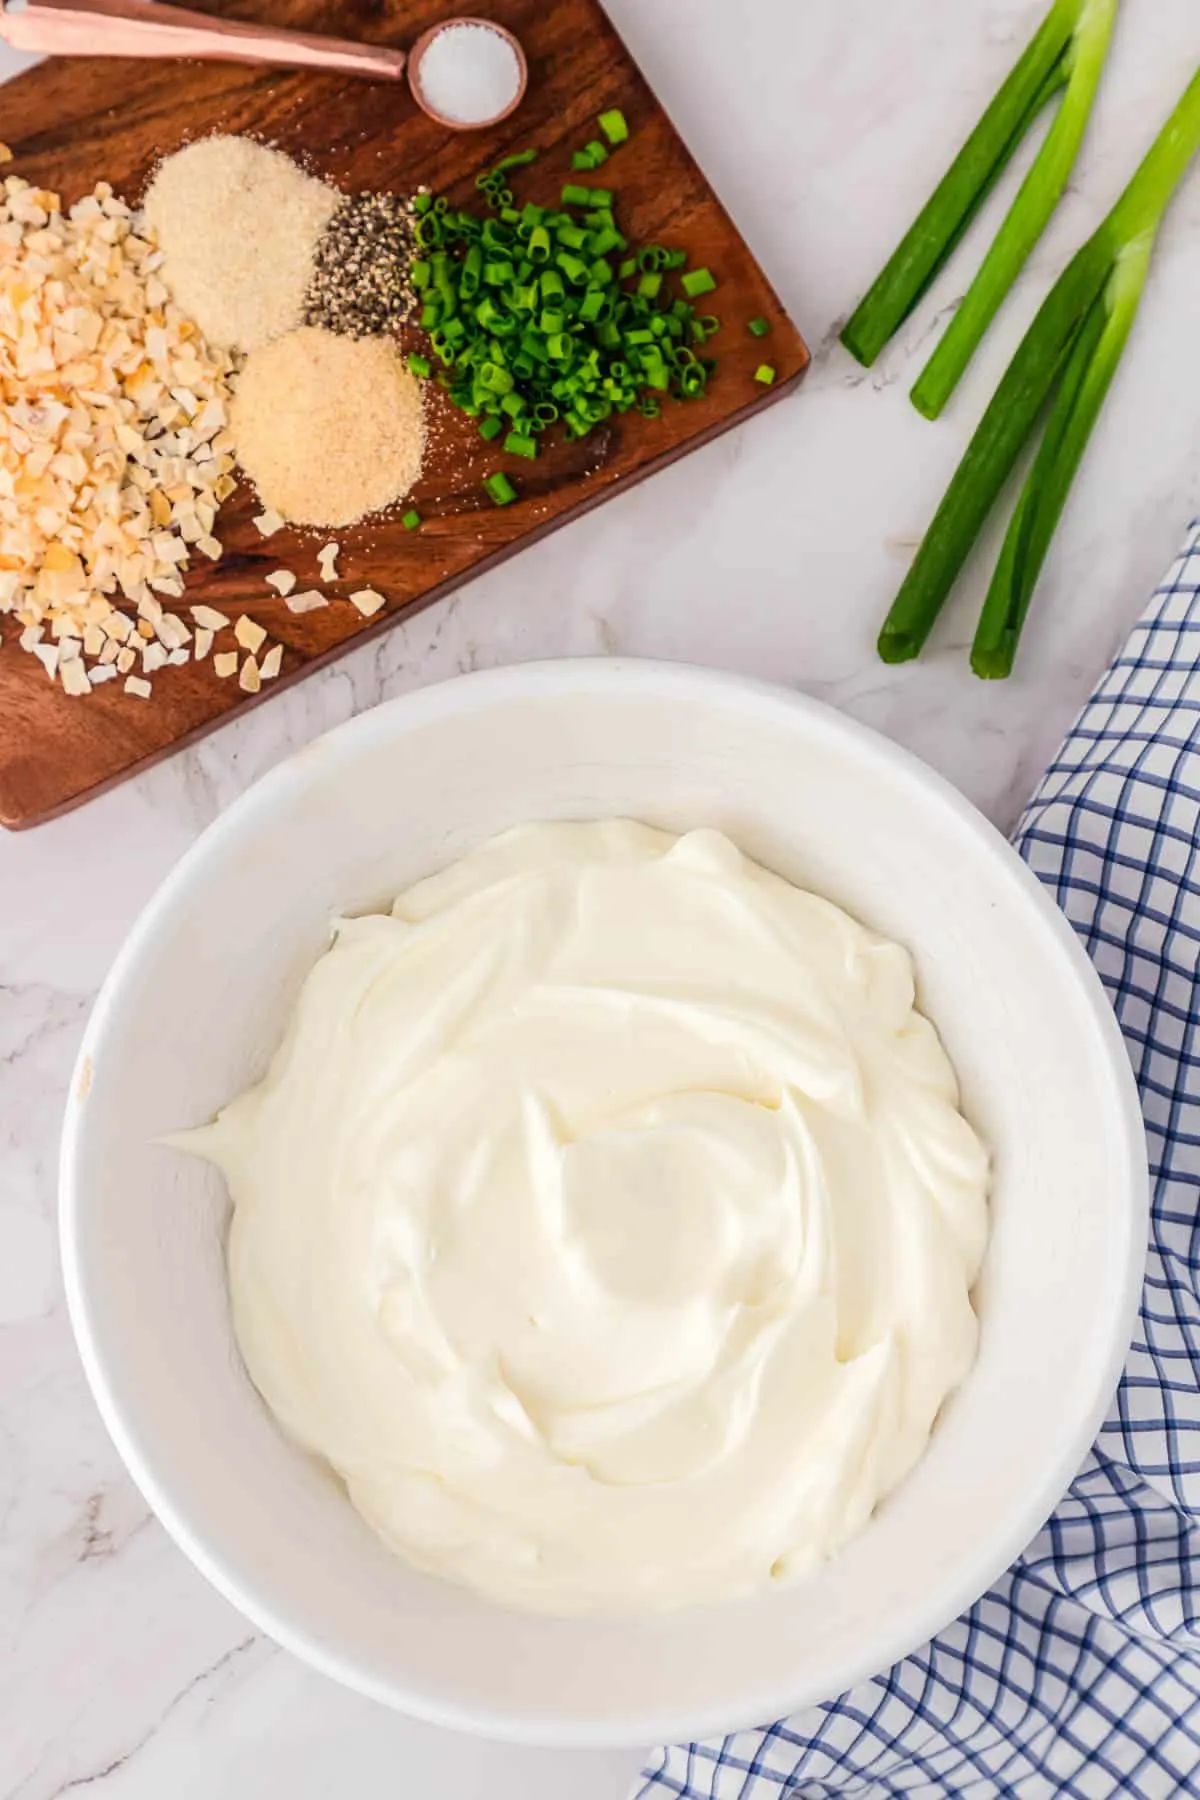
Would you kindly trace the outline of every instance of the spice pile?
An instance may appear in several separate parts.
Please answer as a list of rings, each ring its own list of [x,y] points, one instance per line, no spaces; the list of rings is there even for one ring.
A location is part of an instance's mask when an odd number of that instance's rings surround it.
[[[339,527],[386,508],[410,489],[420,472],[424,447],[422,390],[388,337],[344,337],[305,326],[252,353],[242,371],[233,402],[232,427],[239,460],[266,505],[291,522]]]
[[[390,340],[413,311],[414,212],[410,201],[381,193],[348,198],[304,173],[287,156],[244,138],[218,136],[190,144],[162,164],[147,195],[147,218],[161,237],[164,279],[210,336],[248,356],[237,377],[232,426],[237,457],[268,510],[295,525],[344,526],[382,510],[406,493],[420,473],[424,444],[421,391]]]
[[[410,275],[415,249],[413,202],[390,194],[369,193],[343,199],[329,222],[315,251],[313,272],[304,303],[305,323],[354,337],[393,333],[411,317],[417,302]]]
[[[215,560],[222,550],[213,533],[218,507],[234,487],[233,443],[228,428],[231,365],[172,304],[159,273],[161,254],[136,231],[130,209],[103,183],[64,216],[59,197],[9,176],[0,203],[0,468],[0,611],[15,615],[22,627],[20,641],[72,695],[123,674],[136,695],[146,674],[166,662],[187,660],[192,631],[162,600],[179,598],[193,548]]]
[[[243,137],[213,136],[187,145],[161,163],[145,199],[146,220],[163,254],[163,276],[176,303],[196,322],[210,343],[247,353],[301,324],[321,238],[342,204],[338,190],[304,173],[288,156]]]

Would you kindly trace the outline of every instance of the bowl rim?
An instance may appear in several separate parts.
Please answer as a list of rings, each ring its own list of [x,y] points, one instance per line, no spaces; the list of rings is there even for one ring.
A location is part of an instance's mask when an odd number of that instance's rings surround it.
[[[834,1696],[800,1690],[785,1676],[728,1706],[641,1714],[611,1721],[509,1712],[406,1691],[295,1626],[245,1577],[228,1569],[220,1550],[182,1518],[149,1453],[125,1422],[119,1397],[109,1380],[79,1250],[77,1222],[86,1201],[79,1138],[88,1073],[148,936],[234,829],[305,790],[311,765],[356,754],[382,738],[506,701],[577,693],[706,696],[721,704],[776,711],[786,722],[801,717],[823,735],[882,765],[955,815],[958,825],[990,854],[1054,938],[1086,1002],[1119,1104],[1107,1121],[1123,1163],[1129,1200],[1122,1241],[1113,1245],[1113,1269],[1126,1265],[1105,1353],[1093,1370],[1089,1402],[1074,1433],[1065,1434],[1056,1460],[1029,1493],[1008,1535],[902,1630],[882,1630],[871,1653],[837,1671],[838,1692],[880,1675],[943,1630],[981,1597],[1035,1537],[1080,1471],[1110,1406],[1130,1345],[1142,1291],[1148,1244],[1149,1172],[1141,1104],[1123,1037],[1099,976],[1063,912],[999,830],[951,783],[902,746],[821,701],[754,678],[690,664],[623,658],[548,659],[455,676],[385,701],[318,736],[266,772],[214,818],[183,854],[137,915],[100,989],[80,1044],[68,1092],[59,1156],[59,1234],[68,1314],[89,1386],[108,1432],[134,1482],[171,1538],[223,1597],[259,1629],[310,1667],[373,1700],[433,1725],[505,1742],[552,1748],[614,1748],[711,1738],[793,1713]]]

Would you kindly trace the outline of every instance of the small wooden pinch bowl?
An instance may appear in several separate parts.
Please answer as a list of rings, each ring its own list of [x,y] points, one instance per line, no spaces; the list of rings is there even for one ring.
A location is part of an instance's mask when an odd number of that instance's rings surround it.
[[[519,108],[527,92],[529,74],[527,60],[522,44],[514,34],[495,21],[478,16],[460,16],[444,20],[425,31],[414,44],[409,54],[407,68],[410,89],[417,106],[437,123],[450,130],[463,132],[487,129],[505,121]],[[421,69],[425,54],[435,39],[446,30],[467,25],[481,26],[496,33],[511,47],[517,59],[519,74],[517,90],[511,102],[500,112],[485,120],[463,121],[450,118],[436,110],[425,98],[421,82]]]

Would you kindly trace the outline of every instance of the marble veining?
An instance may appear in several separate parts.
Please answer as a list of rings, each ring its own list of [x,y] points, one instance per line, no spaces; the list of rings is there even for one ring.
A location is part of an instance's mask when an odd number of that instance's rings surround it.
[[[1200,15],[1192,0],[1127,0],[1086,153],[1058,216],[944,421],[929,427],[907,406],[906,389],[1004,200],[998,196],[967,247],[874,370],[863,372],[837,346],[837,328],[1042,12],[1045,0],[912,0],[900,7],[869,0],[756,0],[733,15],[716,0],[608,0],[615,19],[815,348],[814,368],[799,395],[170,762],[65,820],[0,844],[0,1800],[52,1800],[84,1790],[95,1800],[294,1800],[410,1794],[416,1800],[620,1800],[637,1765],[634,1754],[545,1755],[456,1738],[404,1721],[323,1681],[253,1632],[176,1552],[127,1479],[90,1401],[65,1321],[54,1224],[56,1142],[63,1095],[89,1004],[135,912],[198,832],[256,776],[325,729],[384,698],[460,671],[541,656],[625,654],[689,659],[789,682],[869,722],[939,767],[1003,826],[1011,823],[1052,747],[1200,509],[1200,358],[1195,353],[1194,296],[1200,285],[1200,174],[1194,175],[1170,216],[1141,320],[1048,568],[1015,680],[985,687],[969,677],[964,656],[999,533],[992,531],[922,663],[888,671],[873,656],[875,630],[956,459],[1017,338],[1064,259],[1108,207],[1200,56]]]

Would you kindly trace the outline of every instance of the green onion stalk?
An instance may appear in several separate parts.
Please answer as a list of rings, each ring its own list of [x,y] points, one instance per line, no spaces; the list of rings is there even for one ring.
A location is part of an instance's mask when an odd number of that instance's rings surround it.
[[[1058,521],[1136,318],[1157,235],[1172,197],[1200,147],[1200,74],[1199,70],[1113,211],[1065,268],[1020,345],[961,462],[881,631],[878,651],[885,662],[898,663],[918,655],[984,523],[1041,419],[1046,421],[1038,454],[1014,513],[972,646],[971,667],[983,678],[1003,678],[1011,672],[1023,624]]]
[[[913,404],[930,420],[940,415],[1055,210],[1078,157],[1106,59],[1119,0],[1054,0],[1048,15],[946,175],[841,334],[843,343],[862,364],[870,366],[919,302],[950,257],[1037,118],[1055,96],[1063,94],[1051,128],[995,240],[946,333],[912,391]]]

